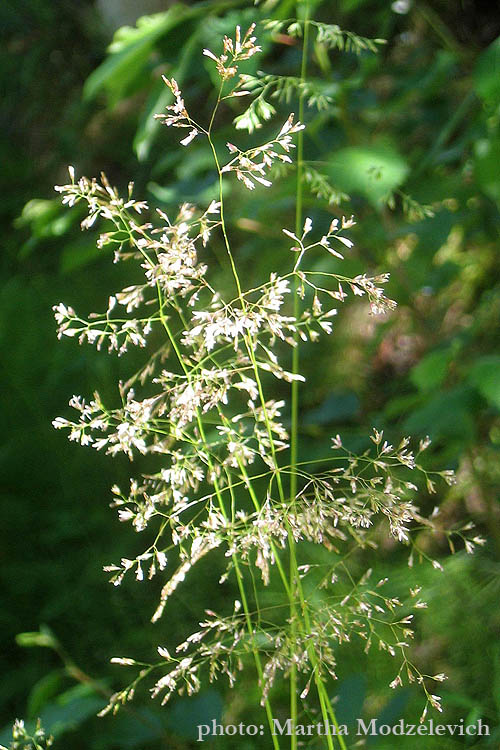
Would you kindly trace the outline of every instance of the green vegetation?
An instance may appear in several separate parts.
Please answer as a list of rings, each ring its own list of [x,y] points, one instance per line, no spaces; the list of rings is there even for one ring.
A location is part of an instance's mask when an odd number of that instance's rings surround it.
[[[425,674],[447,673],[442,689],[444,723],[481,718],[491,726],[492,736],[476,747],[497,747],[499,738],[500,656],[495,640],[498,631],[500,392],[499,364],[500,92],[498,21],[494,9],[480,11],[469,2],[389,3],[373,0],[250,3],[231,0],[168,4],[167,10],[117,30],[110,45],[95,5],[28,0],[21,9],[8,0],[0,7],[0,24],[6,37],[0,72],[5,91],[2,154],[4,249],[1,271],[2,414],[5,432],[1,456],[4,517],[2,639],[4,643],[1,744],[9,744],[13,719],[24,717],[28,734],[35,737],[38,716],[57,748],[93,749],[192,747],[194,725],[223,716],[226,723],[262,723],[257,685],[250,669],[233,692],[219,681],[192,698],[178,697],[162,709],[141,689],[127,711],[96,719],[112,693],[127,685],[126,667],[110,666],[109,658],[123,653],[148,662],[160,640],[173,646],[196,628],[203,608],[223,611],[228,593],[214,582],[210,563],[199,568],[195,593],[188,586],[173,593],[166,622],[150,625],[162,581],[109,587],[102,566],[142,552],[142,545],[108,507],[111,485],[127,486],[130,475],[149,468],[67,444],[50,423],[75,391],[90,396],[96,387],[104,398],[115,399],[115,384],[141,365],[140,353],[122,359],[56,340],[50,307],[61,300],[81,310],[105,309],[110,290],[135,282],[125,264],[112,265],[108,248],[97,250],[98,226],[79,232],[84,211],[63,209],[51,186],[63,183],[68,162],[89,177],[103,170],[123,194],[131,177],[136,193],[171,214],[184,199],[203,206],[218,197],[209,144],[197,137],[185,150],[153,114],[165,111],[170,95],[160,76],[177,79],[187,102],[197,102],[197,121],[206,122],[215,103],[217,78],[213,61],[199,53],[205,47],[219,54],[221,37],[255,21],[262,54],[246,61],[247,86],[259,99],[248,109],[247,97],[231,99],[216,121],[220,141],[264,143],[303,101],[302,214],[319,226],[353,213],[358,224],[348,231],[356,245],[333,270],[347,276],[392,272],[387,292],[399,307],[384,319],[368,317],[365,305],[347,300],[339,311],[333,335],[306,347],[302,361],[311,363],[306,386],[300,386],[299,442],[304,461],[318,458],[319,445],[337,432],[355,452],[363,451],[372,425],[397,445],[404,435],[433,438],[424,464],[428,470],[455,469],[459,482],[430,494],[422,487],[417,503],[425,516],[440,505],[439,525],[457,527],[472,519],[488,543],[471,557],[459,545],[450,558],[446,533],[418,532],[418,547],[443,564],[445,575],[424,566],[407,567],[408,553],[380,533],[377,558],[366,552],[355,561],[360,573],[375,562],[374,580],[390,577],[391,593],[397,596],[419,581],[429,607],[418,612],[413,660]],[[295,226],[296,168],[286,164],[274,173],[273,202],[264,188],[249,192],[235,180],[226,183],[225,220],[234,244],[236,261],[248,288],[277,268],[289,246],[280,228]],[[418,686],[389,689],[395,668],[383,653],[366,656],[354,641],[338,655],[338,681],[329,683],[339,721],[350,724],[358,715],[417,721],[423,706]],[[230,288],[231,276],[222,242],[208,250],[220,288]],[[460,748],[470,737],[426,738],[427,748]],[[299,79],[306,12],[320,25],[309,25],[307,69]],[[277,687],[274,699],[282,716],[288,716],[286,689]],[[401,745],[398,737],[370,738],[380,750]],[[247,736],[237,742],[242,748],[265,747]],[[332,270],[318,254],[314,271]],[[277,397],[289,399],[289,385],[279,384]],[[421,739],[407,737],[404,748],[421,747]],[[213,747],[234,747],[235,741],[227,738]]]

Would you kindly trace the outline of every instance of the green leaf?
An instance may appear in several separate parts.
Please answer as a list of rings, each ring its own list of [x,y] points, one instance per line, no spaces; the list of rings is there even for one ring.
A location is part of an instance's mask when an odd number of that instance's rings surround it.
[[[40,714],[40,719],[47,732],[57,737],[76,728],[89,718],[96,715],[106,704],[105,700],[96,694],[94,690],[88,685],[78,685],[61,694],[53,703],[48,704]]]
[[[42,647],[51,648],[56,650],[59,648],[59,644],[56,638],[48,626],[41,625],[39,632],[26,632],[17,634],[15,639],[18,646],[30,648],[33,647]]]
[[[500,201],[500,138],[485,138],[477,141],[474,145],[474,162],[476,178],[480,186],[488,196],[494,200]]]
[[[393,419],[409,413],[421,403],[421,395],[417,393],[413,393],[408,395],[396,396],[388,401],[384,409],[384,415],[389,419]]]
[[[388,194],[392,192],[404,182],[409,171],[408,163],[401,156],[391,145],[378,145],[349,147],[341,149],[330,156],[327,171],[330,178],[335,187],[344,192],[350,194],[354,193],[365,197],[374,205],[380,204]]]
[[[90,100],[105,88],[112,103],[116,103],[124,94],[131,83],[145,66],[156,41],[180,23],[188,15],[189,9],[184,5],[177,3],[164,12],[138,19],[136,27],[123,27],[116,32],[113,41],[108,49],[110,54],[100,66],[90,74],[85,83],[83,94],[85,100]]]
[[[60,200],[32,199],[25,204],[19,217],[15,220],[14,225],[19,228],[30,227],[32,233],[34,233],[38,236],[42,236],[45,234],[47,225],[50,225],[51,221],[61,213]]]
[[[74,240],[63,249],[60,260],[60,269],[62,273],[66,273],[71,272],[88,265],[107,252],[104,250],[100,250],[96,244],[95,238],[87,237],[83,237],[82,239]]]
[[[107,92],[111,105],[115,105],[126,93],[132,84],[140,75],[148,63],[150,55],[157,41],[168,34],[175,28],[189,20],[205,16],[208,9],[214,12],[227,6],[226,2],[200,2],[194,7],[189,7],[181,3],[176,3],[164,12],[139,18],[135,27],[126,26],[118,29],[108,49],[109,55],[99,67],[91,73],[84,85],[83,95],[85,100],[90,100],[103,90]]]
[[[449,365],[455,356],[455,346],[431,352],[423,357],[420,361],[412,370],[410,375],[410,379],[417,388],[422,391],[429,391],[441,385],[445,379],[447,374]]]
[[[500,355],[487,355],[477,360],[469,371],[468,378],[469,382],[474,385],[484,398],[492,405],[500,409]]]
[[[134,140],[133,146],[139,161],[144,161],[148,156],[153,143],[162,126],[159,120],[155,119],[154,115],[162,112],[172,99],[172,95],[170,90],[161,79],[155,86],[149,97],[141,116]],[[180,53],[178,65],[171,74],[181,86],[190,62],[194,53],[198,48],[198,32],[192,32]]]
[[[19,258],[26,258],[44,239],[63,236],[75,222],[79,215],[79,211],[74,212],[68,211],[63,207],[58,199],[51,200],[45,199],[32,199],[25,204],[20,215],[14,222],[15,228],[29,228],[31,237],[20,247]]]
[[[155,86],[148,99],[140,118],[138,127],[134,138],[133,147],[139,161],[144,161],[148,156],[153,142],[161,127],[160,121],[154,118],[154,115],[162,112],[170,102],[173,95],[161,79]]]
[[[426,396],[421,406],[413,411],[404,422],[403,431],[409,434],[428,434],[434,439],[452,438],[457,439],[462,443],[474,439],[475,433],[475,422],[473,417],[474,393],[471,388],[461,387],[449,391],[439,392],[432,397]]]
[[[493,105],[500,103],[500,36],[486,49],[482,52],[477,61],[473,75],[475,83],[476,92],[487,102]]]
[[[35,720],[40,714],[43,707],[59,693],[64,679],[65,674],[64,670],[59,669],[51,672],[46,675],[37,682],[32,689],[28,698],[27,713],[28,718]]]

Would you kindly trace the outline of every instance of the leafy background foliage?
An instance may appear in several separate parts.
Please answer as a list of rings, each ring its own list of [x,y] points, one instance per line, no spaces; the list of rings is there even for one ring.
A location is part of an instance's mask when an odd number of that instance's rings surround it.
[[[250,681],[234,695],[215,687],[188,702],[181,699],[161,711],[144,696],[131,713],[99,720],[94,715],[123,678],[108,658],[121,652],[147,657],[159,637],[150,624],[153,585],[114,589],[107,584],[101,566],[123,554],[127,534],[107,507],[110,484],[128,482],[128,460],[113,461],[65,443],[49,424],[78,383],[79,391],[111,393],[124,368],[122,361],[56,341],[50,307],[61,298],[88,310],[105,301],[108,289],[127,281],[95,245],[95,236],[80,233],[78,212],[64,212],[51,192],[54,182],[63,182],[66,163],[74,163],[80,173],[97,174],[101,168],[121,187],[133,176],[137,193],[168,210],[184,199],[202,203],[216,195],[206,147],[195,143],[180,156],[175,140],[151,117],[169,102],[161,73],[176,77],[190,101],[199,103],[199,120],[209,111],[211,66],[199,54],[203,47],[217,49],[221,35],[264,15],[279,21],[294,14],[295,3],[283,1],[267,11],[245,2],[158,3],[158,13],[123,28],[128,8],[117,3],[114,19],[105,24],[97,3],[41,0],[3,1],[0,12],[3,39],[0,72],[5,92],[2,113],[3,240],[0,333],[3,387],[0,392],[4,439],[0,454],[3,509],[2,576],[2,717],[6,727],[18,715],[33,720],[40,715],[60,746],[95,749],[189,747],[194,724],[224,713],[225,721],[259,721],[255,685]],[[309,69],[312,105],[307,111],[306,154],[309,163],[305,210],[315,221],[355,213],[356,253],[343,263],[346,272],[391,270],[389,295],[400,302],[397,311],[384,324],[374,323],[358,305],[343,310],[328,346],[310,348],[316,367],[302,392],[301,443],[306,456],[314,456],[318,439],[339,432],[359,448],[371,424],[396,439],[408,433],[434,438],[433,463],[457,468],[460,483],[438,498],[448,519],[472,517],[489,542],[474,558],[460,554],[444,561],[446,576],[425,573],[429,610],[422,613],[416,659],[450,675],[443,692],[446,721],[481,717],[493,727],[492,747],[497,745],[500,708],[500,653],[495,641],[498,635],[500,393],[498,324],[500,313],[498,236],[500,225],[500,31],[497,11],[487,3],[431,1],[391,5],[381,0],[311,1],[316,19],[387,41],[376,53],[348,54],[316,40]],[[257,278],[276,267],[284,250],[281,227],[293,224],[293,172],[281,179],[271,206],[264,189],[249,197],[236,186],[229,197],[231,232],[238,241],[238,263]],[[354,646],[343,654],[336,692],[339,719],[347,723],[358,715],[416,719],[418,695],[389,691],[390,665],[380,659],[365,661]],[[264,56],[250,61],[245,72],[296,76],[301,55],[292,30],[285,23],[273,39],[260,30]],[[165,640],[195,621],[201,604],[217,609],[224,596],[207,571],[197,582],[193,607],[186,590],[177,596],[163,627]],[[375,574],[389,573],[397,589],[412,579],[405,559],[386,542]],[[286,115],[296,106],[296,91],[272,97],[272,87],[256,116],[264,119],[267,105]],[[243,113],[243,101],[219,123],[228,140],[237,140],[232,119]],[[439,738],[439,748],[460,748],[462,739]],[[430,551],[447,554],[443,540],[427,539]],[[228,275],[216,246],[212,262],[220,264],[221,284]],[[41,635],[15,639],[18,633],[38,630],[46,625]],[[437,498],[423,496],[420,504],[430,510]]]

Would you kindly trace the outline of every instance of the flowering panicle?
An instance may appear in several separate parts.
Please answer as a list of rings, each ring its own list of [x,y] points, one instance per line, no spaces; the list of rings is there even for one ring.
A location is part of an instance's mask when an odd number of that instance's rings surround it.
[[[75,170],[71,165],[68,169],[71,183],[60,186],[55,186],[55,190],[63,195],[62,204],[72,207],[83,200],[88,203],[88,215],[82,222],[82,229],[89,229],[99,216],[105,219],[113,219],[127,209],[131,209],[139,214],[148,209],[148,204],[144,201],[136,201],[132,198],[133,188],[133,182],[129,183],[127,200],[123,200],[118,194],[117,190],[110,185],[105,174],[101,172],[101,184],[95,179],[90,180],[86,177],[82,177],[75,181]]]
[[[371,570],[355,581],[346,561],[354,548],[375,550],[381,533],[409,548],[409,561],[426,558],[435,568],[441,565],[413,540],[414,530],[445,535],[452,550],[456,541],[469,552],[484,542],[480,536],[469,537],[469,526],[446,530],[438,513],[423,518],[416,504],[420,476],[432,493],[436,474],[452,484],[453,472],[428,472],[419,461],[431,441],[423,439],[415,452],[406,436],[395,449],[375,428],[371,448],[358,456],[345,449],[339,434],[332,438],[332,452],[319,461],[286,464],[290,441],[286,401],[272,391],[276,379],[295,385],[306,377],[292,364],[289,350],[332,332],[332,319],[348,294],[367,298],[373,315],[387,313],[396,306],[382,291],[389,274],[346,276],[337,273],[338,263],[354,244],[345,233],[354,226],[353,218],[336,219],[312,242],[313,221],[306,217],[301,234],[282,230],[293,243],[291,257],[283,246],[283,267],[257,286],[245,289],[241,283],[224,219],[222,184],[230,171],[248,188],[269,187],[268,172],[275,162],[290,163],[294,137],[305,127],[290,115],[273,141],[244,151],[228,142],[231,160],[221,168],[210,130],[196,125],[188,113],[176,80],[164,79],[175,100],[160,117],[168,126],[190,129],[183,146],[201,134],[209,138],[221,186],[219,199],[202,209],[183,202],[174,220],[159,209],[140,224],[136,216],[149,209],[145,202],[133,200],[131,184],[124,200],[103,174],[100,181],[77,178],[70,167],[70,184],[56,188],[69,206],[85,201],[89,211],[82,228],[90,228],[99,217],[107,223],[97,245],[112,248],[114,261],[133,260],[143,278],[109,296],[106,312],[82,317],[62,301],[54,307],[59,337],[73,337],[124,354],[129,344],[147,349],[146,363],[126,382],[119,384],[119,405],[108,406],[96,391],[91,399],[71,397],[75,420],[57,416],[53,427],[68,430],[69,439],[114,456],[123,453],[131,460],[147,454],[151,472],[131,479],[125,491],[114,485],[112,504],[121,522],[130,522],[138,534],[152,528],[154,541],[137,557],[106,566],[114,586],[131,574],[139,581],[159,575],[164,583],[151,620],[159,621],[171,596],[201,560],[218,548],[218,574],[221,584],[233,575],[241,595],[229,617],[209,612],[199,629],[178,645],[173,657],[164,645],[158,649],[161,662],[142,669],[132,685],[114,695],[107,710],[115,710],[133,697],[136,684],[156,668],[163,672],[151,690],[165,702],[175,692],[198,692],[205,674],[211,681],[224,674],[232,686],[250,656],[258,667],[264,705],[278,676],[302,678],[301,697],[305,700],[314,686],[324,705],[323,683],[328,675],[335,679],[339,647],[356,636],[402,661],[391,688],[406,680],[422,682],[428,703],[439,709],[439,699],[427,690],[426,677],[408,659],[413,612],[426,606],[414,587],[406,603],[381,591],[387,581],[371,584]],[[237,73],[238,63],[258,52],[252,25],[243,37],[237,26],[234,40],[225,36],[223,54],[204,53],[216,62],[222,84]],[[211,269],[204,250],[215,234],[224,241],[238,294],[232,299],[213,286]],[[245,588],[251,567],[257,569],[264,587],[273,582],[284,589],[284,597],[266,610],[252,572],[251,598]],[[312,564],[309,553],[311,543],[326,549],[329,564]],[[286,553],[297,568],[288,577],[281,559]],[[307,263],[322,253],[321,271]],[[119,657],[115,662],[130,666],[134,660]],[[315,596],[305,597],[302,581]]]
[[[177,82],[174,78],[170,79],[162,76],[164,82],[170,90],[174,98],[174,102],[166,107],[168,114],[156,114],[155,118],[162,121],[166,126],[170,126],[189,129],[189,134],[180,141],[181,145],[185,146],[189,145],[194,138],[204,132],[203,128],[195,124],[191,119],[186,109],[184,101]]]
[[[16,719],[12,728],[12,741],[7,749],[4,745],[0,745],[0,750],[30,750],[35,747],[38,750],[47,750],[53,745],[54,739],[51,735],[47,735],[41,723],[40,719],[37,719],[36,725],[34,729],[29,732],[23,719]]]
[[[203,49],[203,54],[216,62],[217,71],[222,81],[224,81],[235,76],[238,71],[238,63],[248,59],[257,53],[261,51],[261,47],[255,44],[256,38],[253,34],[255,27],[255,23],[252,23],[242,38],[240,26],[236,26],[234,41],[226,35],[223,39],[223,53],[218,57],[208,49]],[[238,95],[242,95],[241,91]]]
[[[299,122],[294,124],[294,116],[292,112],[279,132],[275,139],[255,148],[243,151],[231,143],[227,143],[228,151],[235,156],[222,168],[222,172],[234,171],[238,180],[242,181],[247,189],[254,190],[256,181],[266,187],[270,187],[272,182],[264,176],[276,160],[283,163],[291,163],[290,152],[295,146],[292,141],[292,135],[302,130],[305,126]],[[279,148],[285,153],[275,149]]]

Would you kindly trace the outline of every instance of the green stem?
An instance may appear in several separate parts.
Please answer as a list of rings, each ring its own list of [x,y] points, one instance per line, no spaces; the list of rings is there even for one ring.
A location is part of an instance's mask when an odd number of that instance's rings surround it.
[[[216,113],[220,104],[223,90],[223,83],[222,81],[219,90],[216,104],[212,113],[207,133],[208,140],[214,159],[218,175],[219,183],[219,192],[220,212],[221,224],[226,250],[230,263],[233,276],[237,290],[237,296],[244,305],[242,291],[238,275],[233,256],[231,251],[225,223],[224,214],[223,185],[223,179],[222,172],[216,150],[211,135],[213,125]]]
[[[262,685],[263,675],[263,671],[259,653],[254,643],[253,634],[244,583],[241,573],[236,555],[232,556],[235,568],[239,590],[245,614],[247,626],[252,645],[252,651],[259,679]],[[275,750],[279,750],[279,742],[273,731],[273,715],[269,699],[265,699],[264,706]],[[167,323],[165,319],[164,326],[173,348],[176,354],[189,382],[189,373],[181,357],[178,347]],[[218,481],[214,479],[214,487],[222,514],[227,520],[227,515],[224,504]],[[197,423],[201,438],[204,444],[207,444],[202,419],[197,410]],[[213,465],[210,456],[208,456],[208,465],[211,471],[213,471]]]
[[[224,215],[223,184],[223,176],[215,147],[211,137],[210,128],[208,129],[207,135],[214,158],[219,177],[219,192],[221,225],[226,249],[230,262],[234,280],[236,285],[239,300],[242,310],[246,312],[247,306],[242,290],[241,285],[228,238]],[[265,423],[269,438],[273,462],[277,471],[276,475],[281,500],[284,501],[284,494],[281,477],[278,468],[274,443],[269,421],[258,365],[255,355],[255,348],[254,343],[249,336],[245,336],[244,339],[248,355],[252,365],[259,393],[259,397],[265,418]],[[219,104],[222,90],[222,86],[218,98],[216,108]]]
[[[275,558],[278,569],[288,596],[292,636],[297,633],[298,620],[295,599],[298,591],[307,632],[312,632],[310,619],[299,575],[295,552],[295,543],[291,529],[287,522],[290,553],[290,567],[288,580],[276,550]],[[281,475],[277,461],[273,436],[267,412],[263,389],[253,344],[249,337],[245,335],[245,344],[254,372],[269,439],[279,494],[282,504],[285,498]],[[224,240],[242,311],[246,311],[246,302],[242,292],[239,277],[231,250],[224,217],[223,182],[223,175],[211,135],[212,118],[207,135],[219,176],[219,192],[221,223]],[[329,713],[334,724],[338,727],[337,722],[322,680],[319,662],[311,641],[308,647],[308,654],[314,671],[315,679],[323,720],[327,723]],[[292,432],[295,436],[291,465],[292,503],[295,499],[297,483],[296,477],[298,416],[298,391],[293,398],[295,413]],[[298,143],[298,169],[296,221],[300,226],[302,209],[303,138]],[[297,667],[292,663],[290,675],[290,684],[291,688],[290,703],[291,718],[294,726],[298,715],[297,688]],[[301,76],[304,81],[307,73],[307,43],[309,4],[307,4],[304,38],[304,47]],[[298,349],[297,344],[294,348],[294,362],[296,374],[299,368]],[[305,105],[304,97],[301,96],[299,118],[302,122]],[[255,506],[259,508],[259,503],[253,493],[253,486],[247,484]],[[291,740],[291,750],[297,750],[297,737],[292,733]],[[334,750],[332,737],[327,735],[328,750]],[[294,306],[298,318],[299,307],[296,293],[294,299]],[[339,742],[341,749],[345,750],[345,744],[340,736]],[[216,109],[220,102],[222,86],[217,100]],[[247,473],[243,466],[243,477]]]
[[[290,493],[290,503],[293,508],[297,491],[298,431],[299,401],[299,383],[293,380],[291,390]],[[299,574],[295,550],[295,544],[290,527],[288,531],[290,554],[290,580],[292,588],[291,609],[292,636],[296,625],[295,593],[298,594],[307,633],[312,633],[310,618]],[[329,715],[338,732],[339,728],[338,723],[321,676],[320,665],[312,642],[308,647],[309,658],[314,671],[314,678],[323,718],[326,723]],[[304,131],[299,131],[297,141],[297,166],[295,228],[296,235],[300,236],[302,232],[303,210]],[[310,18],[310,7],[308,1],[305,5],[303,44],[300,80],[304,83],[307,76],[307,70]],[[292,668],[290,677],[291,699],[290,708],[292,717],[297,715],[297,681],[296,668]],[[298,375],[300,366],[299,351],[299,337],[297,332],[294,337],[295,343],[292,358],[292,372]],[[298,319],[300,313],[298,291],[298,278],[294,278],[294,317]],[[305,106],[305,96],[302,89],[299,99],[299,121],[304,122]],[[329,750],[334,748],[332,736],[328,733],[327,742]],[[342,750],[347,750],[342,737],[337,734],[339,744]],[[291,744],[292,750],[297,748],[296,739]]]
[[[299,397],[298,390],[299,384],[297,380],[293,380],[291,386],[291,432],[290,441],[291,467],[290,496],[293,503],[297,489],[297,479],[293,470],[297,464],[298,448],[298,415]],[[295,234],[300,237],[302,225],[303,188],[302,180],[304,164],[303,154],[304,150],[304,131],[300,130],[297,136],[297,167],[295,225]],[[300,82],[304,84],[307,74],[307,63],[309,28],[309,3],[307,3],[305,13],[302,58]],[[300,361],[299,356],[299,335],[295,332],[292,359],[292,371],[295,375],[299,374]],[[300,313],[298,291],[299,280],[295,274],[294,279],[294,316],[297,320]],[[305,97],[302,87],[299,99],[299,121],[303,123],[305,108]]]
[[[299,384],[297,380],[293,380],[291,386],[290,478],[290,501],[293,508],[297,492],[298,428],[299,398]],[[296,191],[295,232],[297,236],[301,236],[303,194],[302,185],[303,170],[304,140],[303,131],[299,131],[297,138],[297,172]],[[292,639],[296,636],[297,618],[295,602],[295,590],[298,582],[293,535],[289,527],[288,532],[288,539],[290,551],[290,568],[289,572],[292,591],[290,599],[290,618]],[[293,664],[290,673],[290,714],[293,726],[297,723],[298,703],[297,666]],[[309,2],[305,7],[304,30],[300,79],[302,85],[306,81],[307,67],[309,32]],[[298,375],[300,366],[299,351],[299,334],[295,331],[292,358],[292,373]],[[293,293],[293,317],[298,321],[299,315],[298,279],[295,275]],[[304,122],[305,101],[303,87],[301,87],[299,102],[299,121]],[[292,734],[291,750],[297,750],[297,738]]]
[[[232,557],[243,607],[247,628],[252,645],[252,651],[260,684],[263,685],[264,677],[261,659],[257,648],[254,641],[254,635],[246,593],[244,585],[244,581],[236,554],[234,553]],[[269,700],[266,698],[264,704],[267,718],[271,733],[274,750],[279,750],[279,742],[277,737],[274,732],[273,717],[272,711]],[[221,511],[227,520],[227,517],[224,506],[220,500]],[[231,489],[231,497],[234,506],[234,495]],[[230,477],[227,475],[228,482],[230,483]]]
[[[263,671],[260,656],[253,640],[253,632],[243,580],[236,555],[232,556],[236,572],[238,586],[244,610],[248,630],[252,645],[252,650],[260,683],[263,679]],[[162,292],[158,281],[156,287],[158,299],[160,319],[175,354],[186,378],[190,382],[191,374],[183,358],[163,310]],[[272,738],[274,750],[279,750],[279,742],[274,733],[273,715],[269,699],[265,698],[264,705]],[[223,516],[227,519],[227,515],[220,487],[216,478],[214,484],[215,493]],[[203,423],[199,410],[196,411],[196,418],[201,440],[207,444]],[[210,453],[207,453],[207,464],[212,473],[214,468]],[[220,101],[220,93],[214,113]],[[141,253],[149,260],[141,248]]]

